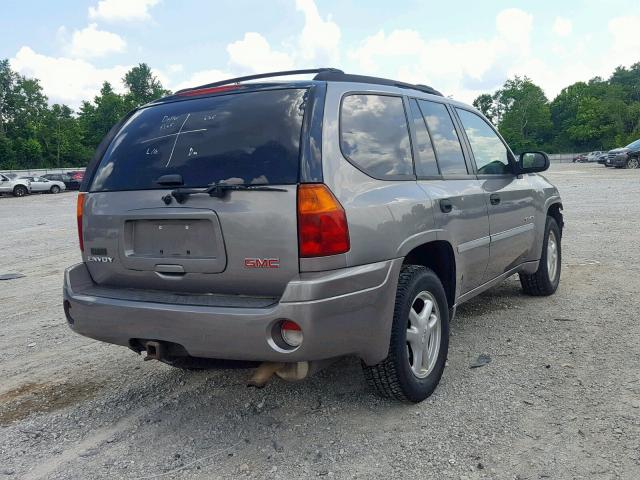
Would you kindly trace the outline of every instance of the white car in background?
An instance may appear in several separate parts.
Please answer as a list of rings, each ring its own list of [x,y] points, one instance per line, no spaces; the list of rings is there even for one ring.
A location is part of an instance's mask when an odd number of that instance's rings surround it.
[[[22,177],[31,182],[31,193],[46,192],[54,194],[60,193],[62,191],[66,190],[66,186],[63,182],[54,180],[50,180],[43,177],[32,176],[28,177]]]
[[[31,191],[31,183],[28,179],[18,178],[13,174],[4,174],[0,173],[0,194],[7,193],[11,194],[17,197],[22,197],[29,194]]]

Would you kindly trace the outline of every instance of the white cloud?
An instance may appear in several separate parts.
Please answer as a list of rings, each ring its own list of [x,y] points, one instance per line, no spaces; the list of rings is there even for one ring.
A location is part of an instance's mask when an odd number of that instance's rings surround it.
[[[227,47],[230,64],[242,71],[259,72],[285,70],[295,68],[323,66],[332,66],[338,64],[340,57],[340,42],[341,32],[337,24],[329,16],[325,19],[320,15],[314,0],[296,0],[296,10],[304,14],[304,24],[302,30],[293,43],[289,42],[283,45],[281,49],[273,48],[264,36],[256,32],[245,32],[243,39],[230,43]]]
[[[314,0],[296,0],[296,9],[304,13],[305,19],[305,23],[301,34],[299,38],[299,52],[302,61],[316,65],[329,66],[336,64],[340,59],[339,50],[341,33],[340,29],[336,23],[332,21],[329,16],[325,21],[320,15]]]
[[[10,61],[12,68],[25,76],[38,78],[51,103],[64,103],[77,110],[82,100],[91,100],[99,91],[104,80],[110,82],[116,91],[123,92],[121,80],[124,75],[131,67],[118,65],[108,68],[98,68],[84,60],[61,57],[51,57],[39,54],[27,46],[23,46]]]
[[[187,79],[169,87],[175,92],[182,89],[194,87],[234,77],[236,75],[220,70],[213,69],[211,70],[206,70],[195,72]]]
[[[496,29],[501,40],[505,41],[512,44],[518,49],[526,51],[530,48],[531,34],[533,27],[533,16],[525,11],[515,8],[510,8],[500,12],[496,18]]]
[[[243,39],[232,43],[227,46],[227,51],[229,55],[231,63],[250,71],[272,71],[285,70],[293,68],[294,63],[292,59],[288,54],[273,50],[266,39],[258,33],[254,32],[249,32],[245,34]]]
[[[553,26],[553,30],[555,34],[561,37],[566,37],[570,35],[573,28],[573,24],[571,20],[563,17],[556,17]]]
[[[608,29],[612,39],[611,51],[608,57],[608,67],[613,68],[619,65],[629,65],[639,60],[638,52],[640,51],[640,36],[638,33],[638,25],[640,25],[640,16],[631,16],[622,16],[611,19],[608,23]]]
[[[96,7],[89,7],[88,15],[90,19],[112,21],[132,21],[147,20],[150,18],[149,9],[159,3],[160,0],[100,0]]]
[[[111,53],[123,52],[126,48],[126,43],[123,38],[114,33],[98,29],[96,24],[92,23],[82,30],[77,30],[73,32],[71,42],[69,49],[71,55],[75,57],[86,58],[99,57]]]
[[[462,100],[471,101],[478,93],[495,88],[505,80],[508,66],[520,62],[529,55],[533,22],[533,16],[519,9],[508,9],[500,12],[496,18],[496,30],[493,36],[465,42],[452,42],[445,38],[425,39],[418,31],[410,29],[395,30],[388,34],[382,30],[364,40],[357,48],[349,52],[349,57],[358,64],[365,72],[394,77],[400,80],[416,83],[430,84],[435,88]]]

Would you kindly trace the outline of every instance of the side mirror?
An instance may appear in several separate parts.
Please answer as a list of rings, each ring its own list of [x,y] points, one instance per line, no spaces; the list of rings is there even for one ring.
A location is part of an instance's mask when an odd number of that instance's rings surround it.
[[[532,152],[524,152],[520,154],[517,164],[517,173],[520,174],[540,172],[547,170],[551,164],[548,156],[545,152],[539,151],[534,151]]]

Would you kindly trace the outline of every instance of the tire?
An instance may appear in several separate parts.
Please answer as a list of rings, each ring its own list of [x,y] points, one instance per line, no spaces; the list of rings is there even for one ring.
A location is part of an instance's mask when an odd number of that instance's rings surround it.
[[[632,157],[627,160],[626,167],[628,169],[637,169],[639,166],[639,161],[638,157]]]
[[[61,190],[59,186],[55,185],[51,187],[50,192],[50,193],[55,194],[61,193],[60,192]]]
[[[26,187],[22,185],[18,185],[14,187],[13,191],[13,195],[16,197],[22,197],[28,194],[28,191]]]
[[[560,229],[556,221],[553,217],[547,216],[542,252],[538,269],[535,273],[531,274],[520,273],[519,276],[522,288],[525,294],[536,296],[545,296],[552,295],[557,289],[560,281],[561,271],[561,234]],[[555,242],[555,248],[550,246],[550,241]],[[555,268],[551,267],[555,262]]]
[[[441,282],[434,272],[422,266],[406,265],[401,270],[397,289],[389,350],[386,358],[377,365],[369,366],[362,364],[365,378],[370,386],[383,396],[406,402],[421,402],[432,394],[437,386],[444,370],[448,352],[449,336],[449,310],[445,293]],[[413,352],[419,350],[410,344],[421,346],[427,359],[421,363]],[[408,332],[413,329],[413,341],[408,340]],[[433,306],[431,310],[427,311],[429,303]]]

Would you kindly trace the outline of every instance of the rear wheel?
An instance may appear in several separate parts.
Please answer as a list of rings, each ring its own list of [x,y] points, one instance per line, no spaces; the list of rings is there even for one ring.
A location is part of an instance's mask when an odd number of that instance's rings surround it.
[[[16,197],[22,197],[26,195],[27,195],[28,191],[26,187],[22,185],[18,185],[14,187],[13,191],[13,195]]]
[[[542,253],[538,269],[535,273],[531,274],[520,273],[519,276],[524,293],[536,296],[547,296],[555,293],[559,284],[561,271],[561,233],[558,225],[556,221],[553,217],[548,216],[546,221],[544,242],[543,243]]]
[[[59,186],[55,185],[51,187],[50,191],[52,194],[56,194],[60,193],[61,190]]]
[[[422,266],[408,265],[401,270],[396,297],[394,315],[388,356],[379,364],[372,366],[363,365],[366,381],[383,396],[409,402],[420,402],[432,394],[439,382],[444,369],[448,351],[449,331],[449,311],[445,293],[441,282],[434,272]]]

